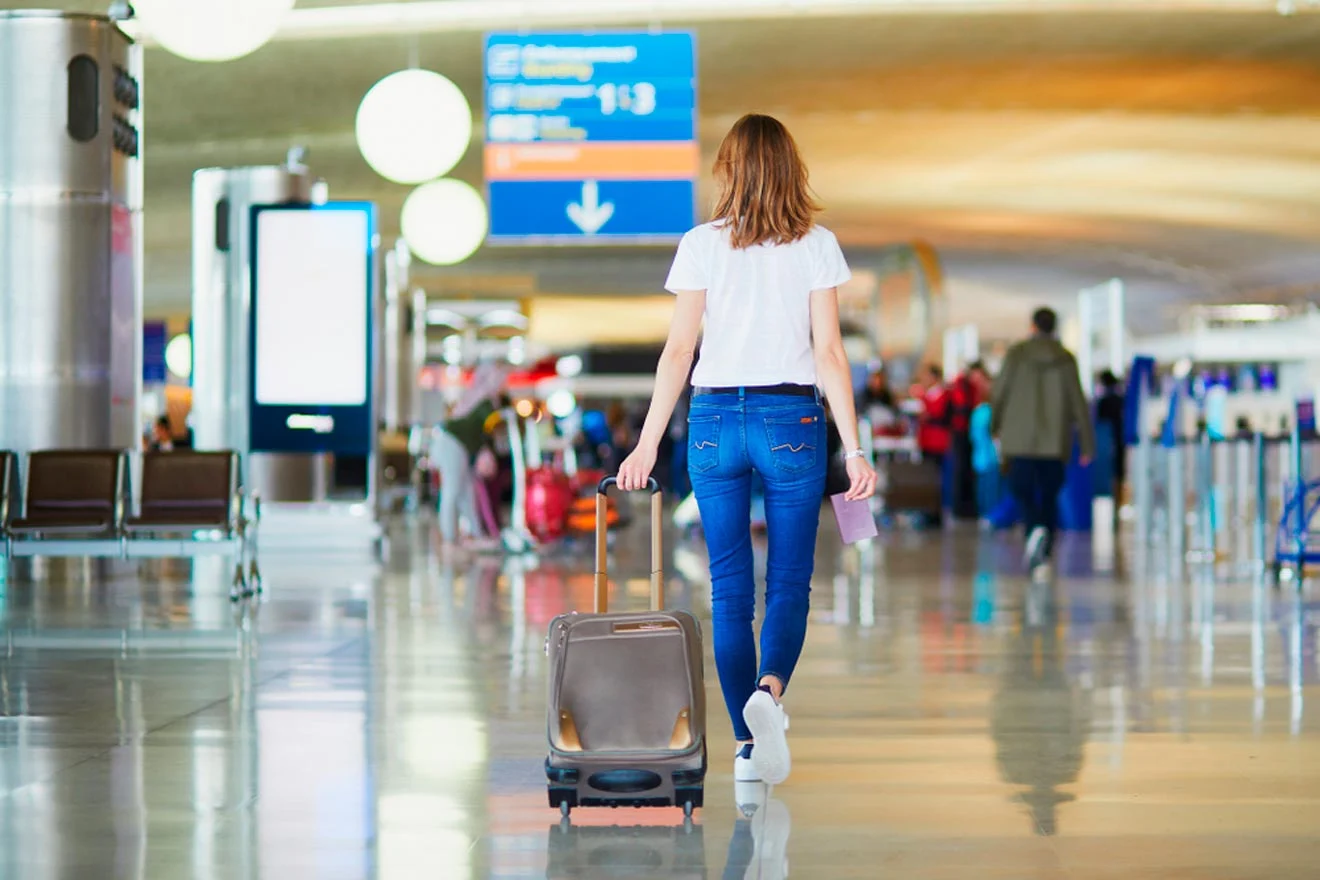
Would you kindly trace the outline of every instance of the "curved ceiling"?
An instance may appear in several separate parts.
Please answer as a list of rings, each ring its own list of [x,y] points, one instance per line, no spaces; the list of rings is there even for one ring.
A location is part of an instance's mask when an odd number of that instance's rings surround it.
[[[988,321],[1026,297],[1068,298],[1078,287],[1116,274],[1127,278],[1141,320],[1160,321],[1188,299],[1304,296],[1320,277],[1320,14],[1279,15],[1273,1],[1057,3],[862,1],[760,3],[764,17],[736,17],[720,10],[758,5],[725,1],[664,26],[694,28],[698,39],[702,146],[709,157],[732,120],[751,109],[778,114],[792,127],[808,157],[829,224],[857,255],[898,240],[928,239],[944,254],[956,318]],[[277,163],[291,144],[307,144],[312,168],[329,180],[335,197],[370,198],[381,203],[386,235],[392,234],[406,189],[378,179],[359,158],[352,138],[357,101],[376,79],[416,59],[452,78],[479,105],[481,21],[460,18],[422,25],[383,27],[366,36],[288,34],[247,58],[219,66],[192,64],[149,49],[145,84],[149,306],[159,311],[187,305],[188,183],[197,166]],[[469,265],[431,275],[452,290],[492,273],[571,293],[599,287],[603,277],[620,292],[653,292],[661,279],[664,251],[518,251],[484,249]],[[455,173],[477,183],[481,164],[474,148]],[[609,24],[623,24],[630,4],[615,2]],[[444,13],[445,2],[414,4]],[[553,9],[553,0],[521,8]]]

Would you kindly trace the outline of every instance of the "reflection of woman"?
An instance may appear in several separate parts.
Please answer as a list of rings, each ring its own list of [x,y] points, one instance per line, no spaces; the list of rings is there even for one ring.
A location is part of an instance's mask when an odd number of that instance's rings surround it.
[[[689,382],[694,386],[688,425],[689,466],[710,560],[716,665],[738,746],[734,763],[735,780],[778,784],[788,775],[787,717],[779,701],[802,652],[808,617],[810,581],[826,470],[824,413],[817,384],[824,388],[845,444],[852,499],[870,497],[876,478],[859,445],[850,368],[841,338],[836,287],[851,277],[835,236],[813,222],[817,208],[809,193],[806,168],[788,131],[774,118],[750,114],[737,122],[720,147],[715,170],[720,192],[714,220],[685,234],[665,286],[678,297],[669,337],[659,363],[654,396],[636,449],[619,468],[619,484],[623,489],[641,489],[654,468],[658,446],[687,378],[704,320],[701,356]],[[750,532],[753,483],[758,476],[764,484],[769,540],[765,609],[759,666],[753,624],[756,593]]]

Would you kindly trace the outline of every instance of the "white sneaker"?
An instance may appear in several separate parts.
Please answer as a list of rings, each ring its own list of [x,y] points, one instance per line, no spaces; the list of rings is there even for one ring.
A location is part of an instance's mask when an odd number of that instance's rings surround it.
[[[1044,561],[1045,545],[1048,538],[1048,531],[1042,526],[1038,526],[1029,533],[1024,552],[1024,561],[1028,570],[1032,570],[1039,566]]]
[[[755,744],[751,757],[751,764],[762,781],[770,785],[778,785],[788,777],[791,767],[791,758],[787,741],[788,717],[784,709],[767,691],[757,690],[749,699],[743,709],[743,716],[753,736]]]
[[[753,743],[740,744],[734,760],[734,782],[761,782],[761,778],[754,767],[752,759],[753,749]]]

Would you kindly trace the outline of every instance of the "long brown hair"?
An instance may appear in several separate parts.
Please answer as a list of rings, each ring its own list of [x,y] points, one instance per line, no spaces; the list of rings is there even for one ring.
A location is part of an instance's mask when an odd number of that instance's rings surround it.
[[[764,243],[785,244],[798,240],[808,233],[820,208],[810,192],[807,168],[790,133],[780,121],[767,115],[749,114],[738,120],[723,140],[718,152],[714,170],[719,192],[712,219],[722,221],[730,234],[732,247],[741,249]]]

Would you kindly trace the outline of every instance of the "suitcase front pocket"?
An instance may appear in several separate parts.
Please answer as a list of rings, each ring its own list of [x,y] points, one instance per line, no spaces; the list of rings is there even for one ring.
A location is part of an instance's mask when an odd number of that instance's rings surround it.
[[[584,638],[574,632],[564,646],[557,698],[558,719],[551,726],[557,746],[566,750],[594,752],[673,751],[689,748],[697,741],[692,722],[694,699],[685,633],[676,620],[624,620],[611,625],[612,633],[595,633]]]

